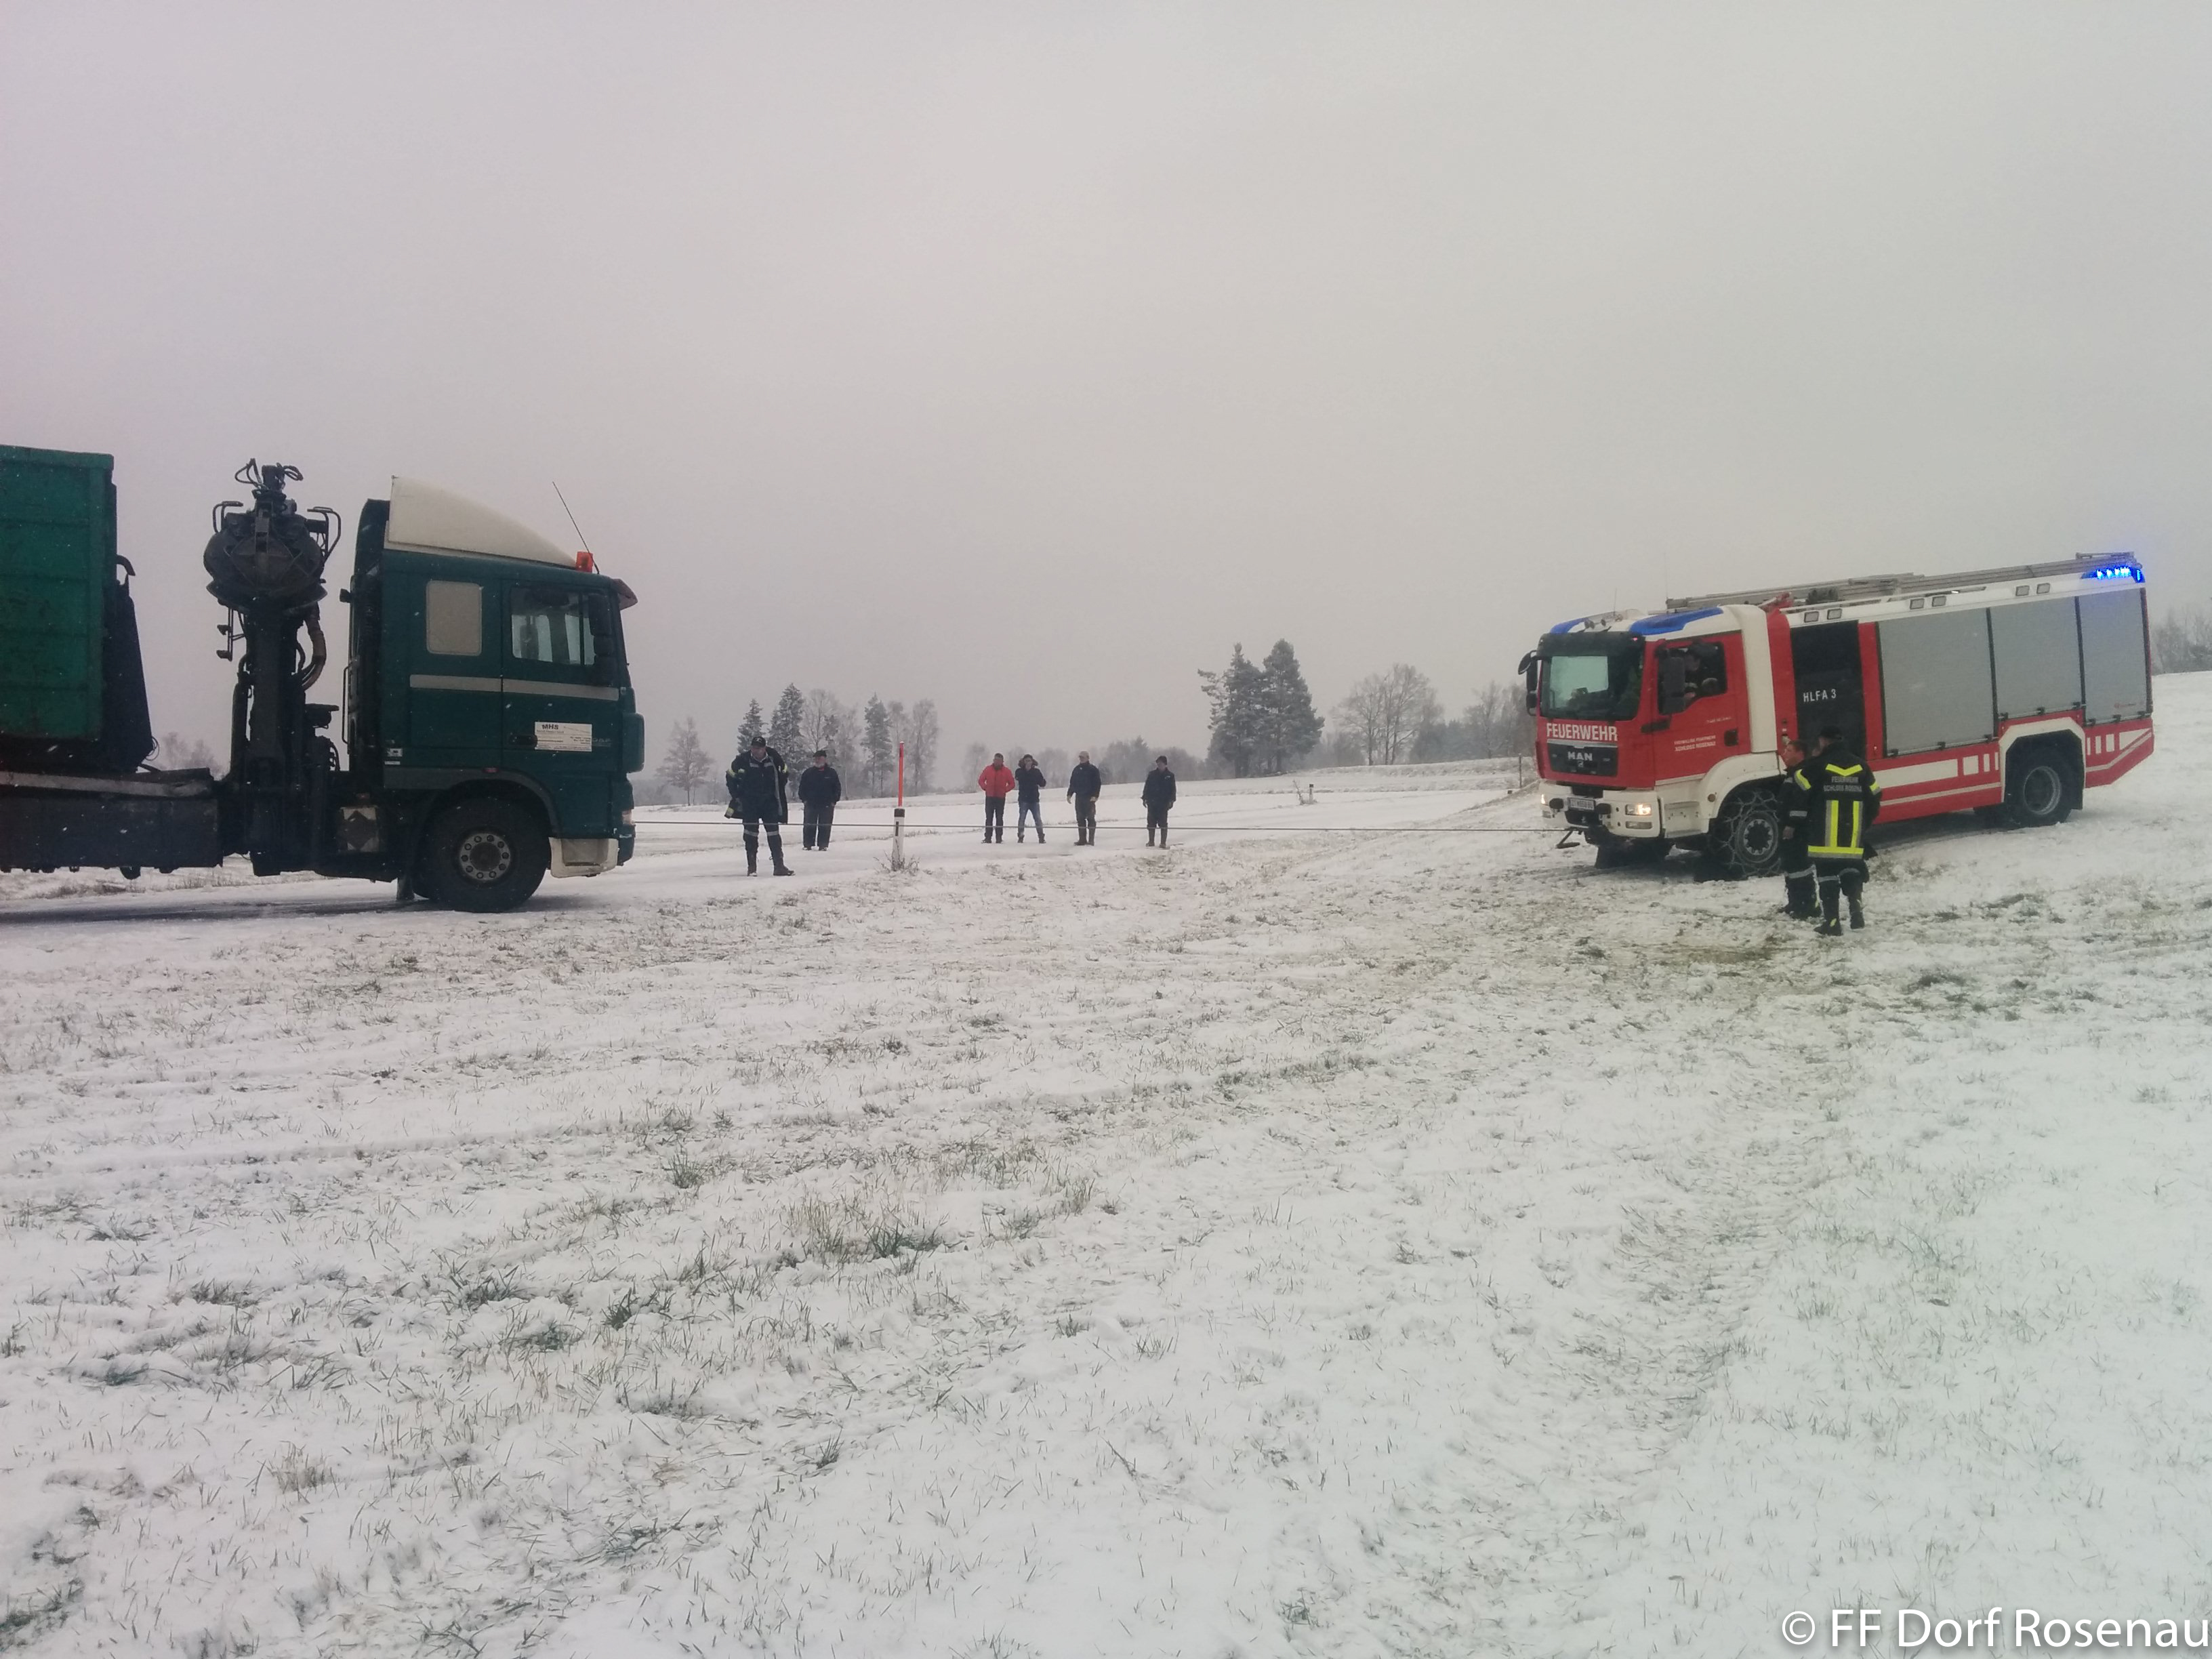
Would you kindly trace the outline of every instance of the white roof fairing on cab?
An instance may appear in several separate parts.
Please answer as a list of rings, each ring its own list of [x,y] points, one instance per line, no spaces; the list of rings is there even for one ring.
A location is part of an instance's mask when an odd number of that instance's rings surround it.
[[[519,559],[575,568],[575,556],[512,518],[434,484],[395,477],[392,479],[389,510],[384,539],[387,549],[432,554],[465,554]]]

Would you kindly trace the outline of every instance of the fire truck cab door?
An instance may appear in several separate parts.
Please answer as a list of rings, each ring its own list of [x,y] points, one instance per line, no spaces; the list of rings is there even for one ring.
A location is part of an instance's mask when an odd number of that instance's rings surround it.
[[[1744,751],[1748,736],[1742,690],[1743,665],[1740,636],[1719,635],[1657,646],[1655,655],[1658,712],[1666,723],[1656,737],[1656,776],[1662,779],[1703,774],[1723,757]]]

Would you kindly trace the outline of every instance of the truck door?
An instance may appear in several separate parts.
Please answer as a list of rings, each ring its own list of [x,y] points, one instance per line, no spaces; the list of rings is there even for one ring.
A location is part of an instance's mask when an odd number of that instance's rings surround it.
[[[552,799],[559,818],[553,832],[563,837],[603,837],[614,834],[610,780],[620,771],[619,691],[614,684],[611,615],[608,594],[561,584],[516,582],[507,585],[504,647],[504,767],[534,778]]]
[[[1863,678],[1859,625],[1852,621],[1796,628],[1790,634],[1791,660],[1797,690],[1797,732],[1808,744],[1825,726],[1840,726],[1851,752],[1863,756],[1866,730]]]
[[[409,591],[388,594],[386,615],[398,624],[391,656],[405,665],[404,738],[387,726],[384,740],[389,745],[404,741],[402,763],[409,767],[483,769],[497,765],[501,749],[501,688],[497,634],[500,596],[495,586],[480,580],[425,578],[410,573],[395,582]]]
[[[1747,736],[1740,635],[1716,635],[1657,647],[1655,665],[1658,688],[1657,712],[1668,722],[1656,738],[1656,779],[1702,775],[1723,757],[1744,751]]]

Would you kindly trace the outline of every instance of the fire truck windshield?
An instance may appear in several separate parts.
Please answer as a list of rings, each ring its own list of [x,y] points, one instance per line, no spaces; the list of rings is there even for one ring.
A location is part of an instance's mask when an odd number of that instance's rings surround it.
[[[1586,635],[1547,639],[1540,694],[1540,712],[1548,718],[1622,720],[1632,718],[1639,707],[1644,651],[1642,640],[1619,635]]]

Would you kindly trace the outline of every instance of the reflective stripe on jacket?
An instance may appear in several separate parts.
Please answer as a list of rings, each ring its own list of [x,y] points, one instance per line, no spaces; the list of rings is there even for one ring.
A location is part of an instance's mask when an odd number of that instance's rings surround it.
[[[1881,788],[1871,770],[1856,757],[1837,748],[1808,761],[1790,776],[1788,816],[1807,843],[1806,850],[1812,858],[1863,858],[1865,831],[1879,814]]]

